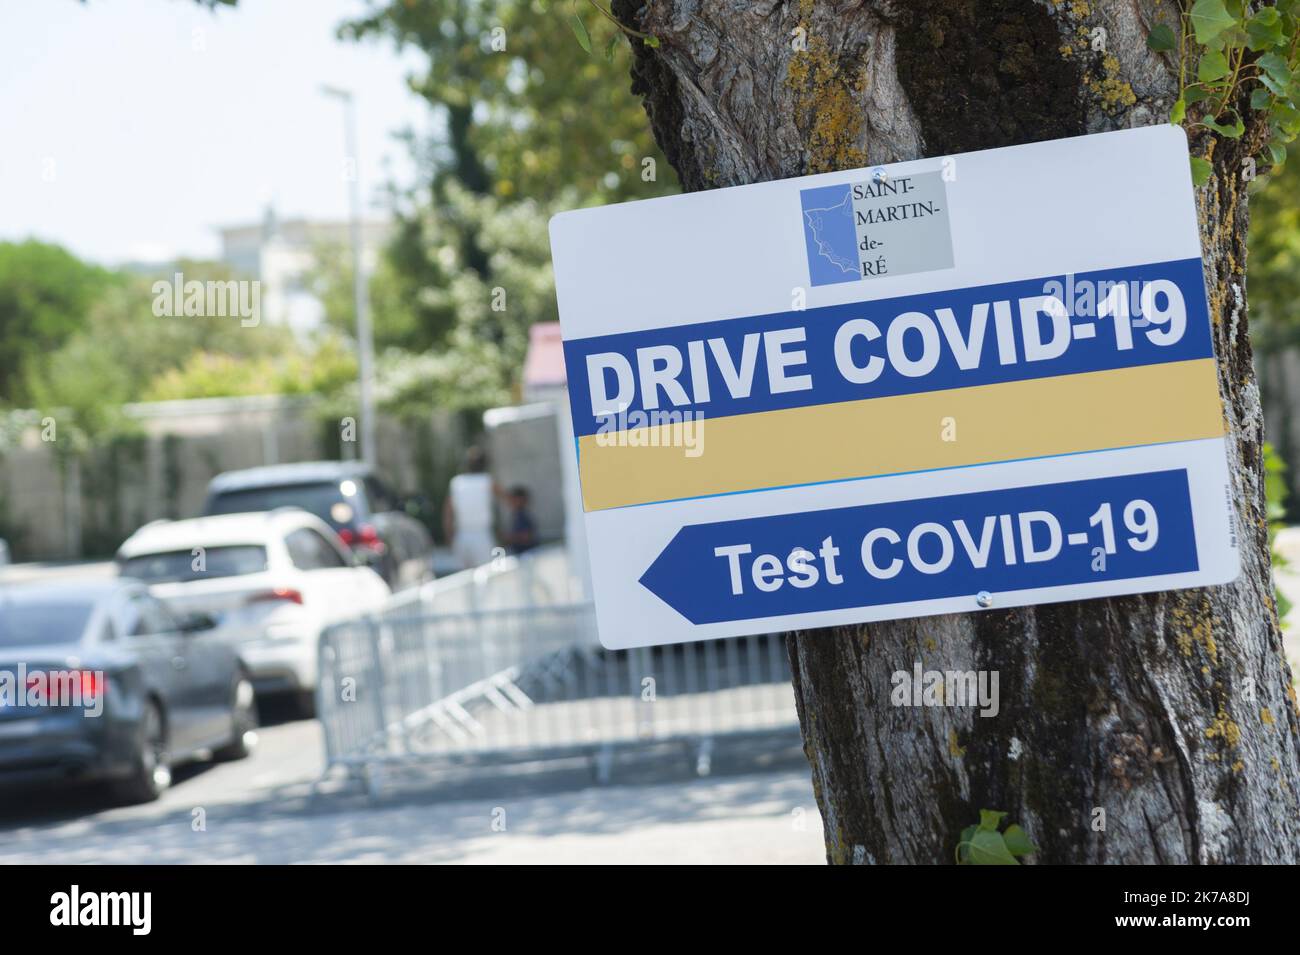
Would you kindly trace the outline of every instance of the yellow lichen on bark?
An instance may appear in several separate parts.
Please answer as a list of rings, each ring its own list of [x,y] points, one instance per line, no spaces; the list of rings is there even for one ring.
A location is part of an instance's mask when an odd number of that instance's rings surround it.
[[[854,97],[866,87],[865,67],[854,77],[845,77],[823,37],[810,36],[805,49],[796,51],[790,61],[785,83],[796,95],[797,114],[806,118],[805,144],[808,155],[808,173],[812,174],[862,166],[868,162],[865,150],[857,145],[862,129],[864,110]],[[801,11],[807,16],[812,3],[801,3]]]
[[[949,754],[955,758],[961,758],[965,756],[966,752],[965,748],[960,746],[956,729],[951,729],[949,736]]]
[[[1224,708],[1220,707],[1217,716],[1210,726],[1205,730],[1205,734],[1208,739],[1220,739],[1230,748],[1234,747],[1239,743],[1241,736],[1240,727],[1229,717]]]
[[[1201,645],[1213,666],[1218,664],[1217,644],[1214,640],[1211,621],[1206,616],[1194,615],[1181,606],[1176,606],[1170,611],[1175,628],[1175,640],[1182,655],[1191,658],[1195,645]]]

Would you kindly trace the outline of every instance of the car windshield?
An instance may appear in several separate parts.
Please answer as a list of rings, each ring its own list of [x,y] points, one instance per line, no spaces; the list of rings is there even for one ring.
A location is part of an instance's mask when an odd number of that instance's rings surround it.
[[[120,565],[120,571],[123,576],[134,578],[150,583],[176,582],[238,576],[262,572],[267,569],[267,556],[265,547],[253,545],[206,547],[199,556],[190,550],[137,555],[123,560]]]
[[[338,482],[321,482],[317,483],[270,486],[217,493],[209,502],[207,513],[213,515],[269,511],[281,507],[299,507],[337,527],[350,523],[354,515],[352,502],[346,499]],[[355,493],[361,493],[358,485]]]
[[[52,600],[12,602],[0,598],[0,647],[44,646],[80,642],[94,608],[94,604],[78,600],[62,601]]]

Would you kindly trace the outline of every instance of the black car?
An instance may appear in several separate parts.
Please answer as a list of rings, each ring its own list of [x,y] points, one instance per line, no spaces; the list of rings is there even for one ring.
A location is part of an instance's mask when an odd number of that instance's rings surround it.
[[[394,592],[432,579],[432,539],[425,526],[402,510],[400,499],[366,465],[356,462],[326,461],[267,466],[219,474],[210,481],[204,516],[267,511],[282,507],[299,507],[328,522],[348,546],[376,570]]]
[[[139,582],[119,578],[14,584],[0,587],[0,785],[49,781],[91,781],[108,785],[119,798],[133,803],[153,800],[170,785],[172,765],[201,756],[235,760],[247,756],[255,741],[256,713],[252,686],[233,645],[223,639],[206,616],[178,619]]]

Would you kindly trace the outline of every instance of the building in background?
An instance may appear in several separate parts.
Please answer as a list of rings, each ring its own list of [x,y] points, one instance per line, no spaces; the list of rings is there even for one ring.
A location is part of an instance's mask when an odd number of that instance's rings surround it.
[[[221,227],[222,261],[238,272],[261,280],[261,311],[265,322],[290,326],[297,333],[309,332],[321,325],[325,307],[310,287],[321,250],[336,247],[345,252],[340,260],[345,262],[349,239],[348,221],[311,221],[299,218],[281,220],[269,206],[261,223]],[[362,251],[364,267],[368,274],[373,273],[380,253],[391,233],[391,223],[381,219],[367,219],[362,224]]]

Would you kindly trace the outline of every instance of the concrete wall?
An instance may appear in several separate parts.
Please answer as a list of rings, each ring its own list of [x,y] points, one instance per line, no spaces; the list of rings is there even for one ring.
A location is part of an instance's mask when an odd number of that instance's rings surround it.
[[[128,407],[140,433],[74,454],[56,431],[53,441],[44,440],[38,423],[22,430],[16,443],[0,451],[0,536],[8,539],[14,560],[56,560],[109,555],[126,536],[151,519],[196,517],[203,505],[207,483],[218,472],[267,464],[353,456],[354,445],[340,442],[336,422],[311,400],[267,397],[150,403]],[[380,472],[399,494],[420,494],[428,499],[428,514],[438,515],[446,485],[481,426],[477,413],[437,412],[416,421],[380,416],[377,443]]]

